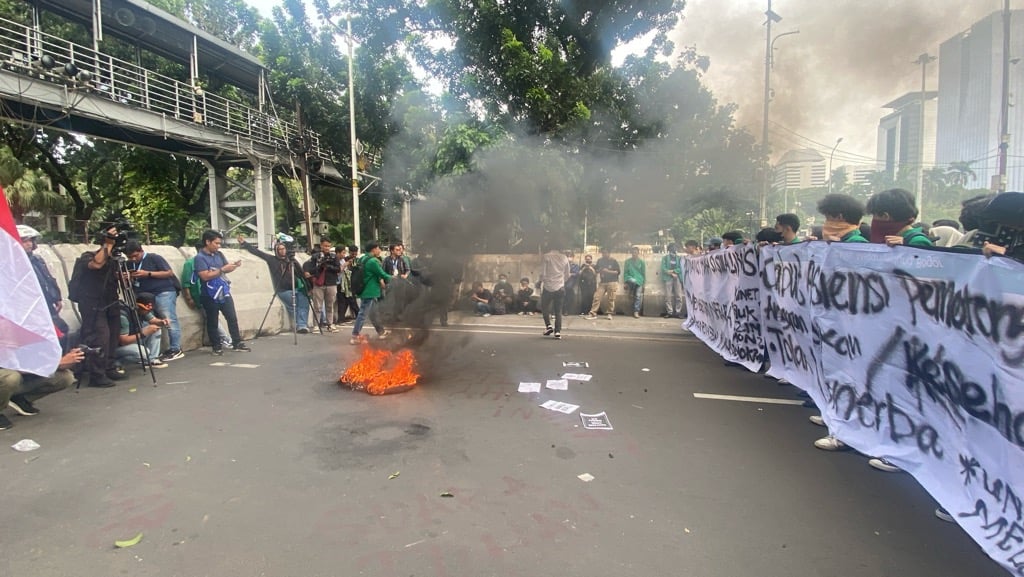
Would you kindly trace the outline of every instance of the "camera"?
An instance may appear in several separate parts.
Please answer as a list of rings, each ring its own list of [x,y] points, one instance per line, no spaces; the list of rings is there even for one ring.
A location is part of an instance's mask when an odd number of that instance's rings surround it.
[[[102,348],[96,347],[90,347],[83,344],[76,347],[86,355],[94,354],[98,355],[102,353]]]
[[[128,220],[121,219],[110,223],[103,227],[102,233],[104,240],[113,240],[114,242],[111,252],[114,256],[122,255],[129,238],[128,232],[134,231],[134,228]],[[107,231],[111,228],[117,228],[117,234],[109,234]]]

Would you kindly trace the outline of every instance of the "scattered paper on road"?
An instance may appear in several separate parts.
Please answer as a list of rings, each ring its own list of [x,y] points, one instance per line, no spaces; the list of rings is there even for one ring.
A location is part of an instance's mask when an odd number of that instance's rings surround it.
[[[540,392],[541,388],[541,383],[537,382],[519,382],[518,392],[525,393],[533,393]]]
[[[645,367],[640,370],[643,372],[650,372],[650,369]]]
[[[579,408],[579,405],[550,400],[540,405],[540,406],[547,409],[567,414],[571,414]]]
[[[592,375],[588,374],[566,373],[562,375],[562,379],[574,380],[586,382],[590,381],[592,379]]]
[[[554,380],[546,380],[546,388],[554,390],[568,390],[568,380],[564,379],[556,379]]]
[[[580,415],[582,421],[585,429],[613,430],[606,412],[602,412],[595,414],[586,414],[581,412]]]
[[[592,475],[588,473],[584,473],[577,476],[577,477],[584,482],[590,482],[596,478]]]
[[[27,452],[35,450],[40,448],[40,445],[34,441],[30,439],[23,439],[12,445],[13,449],[20,452]]]
[[[572,362],[566,361],[568,362],[563,362],[563,367],[585,368],[589,368],[588,362]]]

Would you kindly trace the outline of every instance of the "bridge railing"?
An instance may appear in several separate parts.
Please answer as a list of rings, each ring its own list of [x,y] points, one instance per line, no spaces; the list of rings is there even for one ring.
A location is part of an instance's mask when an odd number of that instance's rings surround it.
[[[320,136],[313,131],[305,131],[302,140],[295,124],[209,92],[202,88],[144,68],[136,64],[36,30],[29,26],[0,18],[0,66],[33,79],[60,84],[123,104],[179,120],[220,130],[227,134],[237,135],[277,150],[288,150],[304,140],[310,155],[327,160],[332,158],[331,151],[321,145]]]

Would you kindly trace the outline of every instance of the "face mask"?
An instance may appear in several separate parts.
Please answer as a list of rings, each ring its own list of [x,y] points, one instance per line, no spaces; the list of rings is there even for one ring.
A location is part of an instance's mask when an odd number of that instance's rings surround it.
[[[891,236],[898,235],[901,230],[910,223],[895,221],[882,221],[873,217],[871,226],[870,239],[872,243],[884,244],[887,236]]]

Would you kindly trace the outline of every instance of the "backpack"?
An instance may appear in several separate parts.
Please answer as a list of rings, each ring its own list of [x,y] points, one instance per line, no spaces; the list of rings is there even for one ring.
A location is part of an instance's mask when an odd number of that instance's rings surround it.
[[[350,282],[350,289],[354,297],[361,297],[362,292],[366,289],[364,262],[359,258],[349,265],[351,271]]]
[[[82,294],[83,287],[82,286],[84,275],[87,274],[88,262],[93,259],[95,253],[91,252],[84,252],[75,262],[71,277],[68,283],[68,300],[78,303],[86,295]]]

